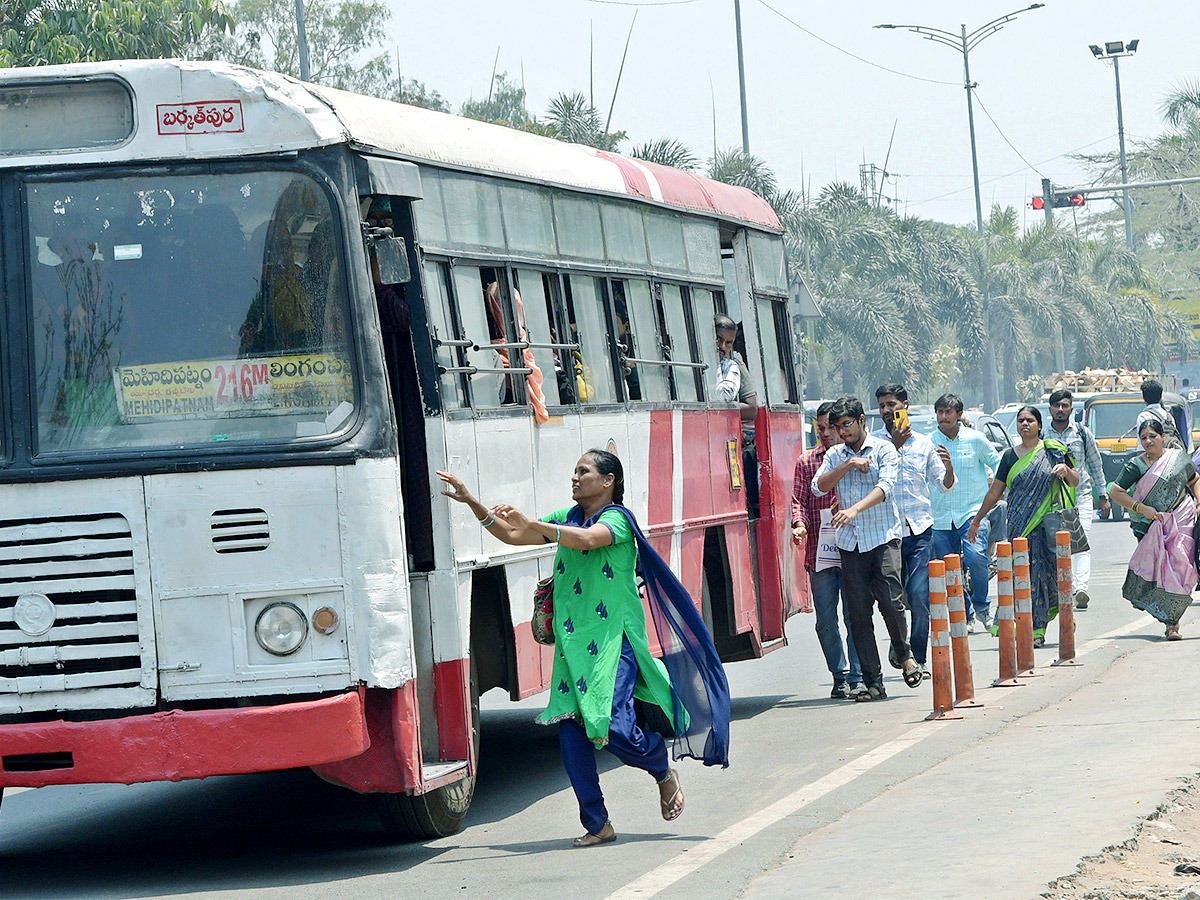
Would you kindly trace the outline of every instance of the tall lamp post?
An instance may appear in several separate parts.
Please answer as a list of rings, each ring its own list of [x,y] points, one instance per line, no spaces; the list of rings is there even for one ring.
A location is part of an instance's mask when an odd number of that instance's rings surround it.
[[[941,29],[917,25],[880,24],[873,27],[881,29],[902,29],[916,33],[927,39],[950,47],[962,54],[964,69],[964,87],[966,91],[977,224],[977,231],[982,235],[984,230],[973,113],[972,91],[976,85],[971,80],[969,70],[969,52],[1021,13],[1043,7],[1044,3],[1037,2],[997,18],[968,33],[965,24],[961,25],[961,33],[957,34]]]
[[[1121,180],[1122,185],[1128,184],[1127,168],[1119,70],[1119,58],[1134,55],[1140,40],[1134,39],[1127,42],[1117,41],[1106,42],[1103,47],[1089,44],[1089,48],[1095,57],[1102,60],[1108,59],[1112,61],[1115,79]],[[1132,225],[1132,206],[1129,191],[1123,188],[1123,203],[1127,246],[1132,250],[1135,246]]]

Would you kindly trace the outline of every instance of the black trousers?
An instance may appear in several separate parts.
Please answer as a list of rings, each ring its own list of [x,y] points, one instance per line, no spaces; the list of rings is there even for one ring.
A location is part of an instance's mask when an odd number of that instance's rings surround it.
[[[901,541],[896,539],[866,551],[840,549],[843,583],[843,595],[850,621],[850,629],[860,662],[864,684],[873,684],[882,682],[882,670],[873,627],[873,606],[878,606],[889,635],[894,657],[903,663],[911,655],[905,613],[902,603],[903,591],[902,580]]]

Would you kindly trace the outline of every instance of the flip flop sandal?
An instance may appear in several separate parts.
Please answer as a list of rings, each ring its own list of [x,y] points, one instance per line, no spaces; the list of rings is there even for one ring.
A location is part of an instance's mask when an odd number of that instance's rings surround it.
[[[903,679],[906,685],[911,688],[916,688],[921,684],[923,677],[920,667],[918,666],[903,674]]]
[[[680,816],[683,811],[685,802],[680,783],[677,770],[671,769],[667,778],[659,783],[660,787],[670,781],[674,788],[669,798],[663,799],[660,792],[660,806],[663,819],[667,821],[672,821]]]
[[[598,834],[588,833],[580,837],[573,840],[573,848],[585,848],[613,842],[616,840],[616,834],[611,822],[606,822]]]

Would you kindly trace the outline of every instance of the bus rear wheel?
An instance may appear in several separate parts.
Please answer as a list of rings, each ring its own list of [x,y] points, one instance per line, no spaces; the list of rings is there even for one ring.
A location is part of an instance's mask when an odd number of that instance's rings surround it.
[[[449,836],[459,831],[470,807],[475,789],[476,775],[469,775],[457,781],[420,795],[404,793],[380,793],[372,795],[381,821],[389,836],[398,840],[409,841],[429,840]],[[480,713],[479,694],[474,661],[472,661],[470,679],[472,724],[473,769],[477,771],[480,741]]]

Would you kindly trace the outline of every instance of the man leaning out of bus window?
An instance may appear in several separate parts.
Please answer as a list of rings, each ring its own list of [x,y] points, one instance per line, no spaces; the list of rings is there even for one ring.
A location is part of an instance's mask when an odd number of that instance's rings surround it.
[[[742,442],[747,491],[747,506],[752,518],[757,517],[758,501],[758,486],[757,459],[754,436],[755,420],[758,407],[756,395],[746,361],[733,349],[739,326],[726,315],[716,315],[714,319],[719,365],[717,375],[717,397],[726,401],[738,403],[742,430]]]

